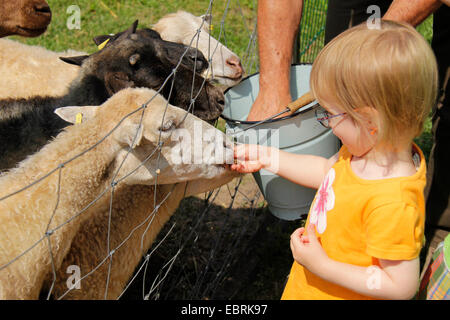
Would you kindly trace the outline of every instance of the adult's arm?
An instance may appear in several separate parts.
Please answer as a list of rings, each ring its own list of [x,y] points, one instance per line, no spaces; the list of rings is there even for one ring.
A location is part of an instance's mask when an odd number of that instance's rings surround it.
[[[441,6],[442,2],[439,0],[394,0],[386,13],[383,17],[383,19],[407,22],[414,26],[418,25],[422,22],[431,14]]]
[[[260,92],[252,107],[251,111],[247,119],[255,121],[264,119],[280,111],[284,110],[286,106],[291,100],[289,85],[290,66],[292,61],[292,54],[294,39],[297,33],[302,14],[303,0],[258,0],[258,23],[257,27],[260,65]]]

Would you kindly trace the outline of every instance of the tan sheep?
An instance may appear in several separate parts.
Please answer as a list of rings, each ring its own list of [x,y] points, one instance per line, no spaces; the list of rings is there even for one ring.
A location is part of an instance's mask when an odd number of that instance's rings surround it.
[[[79,68],[75,66],[66,64],[60,61],[59,57],[82,55],[86,53],[71,50],[63,52],[54,52],[38,46],[31,46],[7,39],[0,39],[0,81],[0,99],[9,98],[26,98],[37,95],[46,96],[60,96],[66,94],[70,83],[76,78]],[[210,69],[204,72],[210,78],[216,79],[219,83],[229,86],[236,84],[241,80],[244,73],[239,57],[215,39],[209,36],[209,24],[207,18],[199,34],[198,47],[205,57],[211,57]],[[202,18],[183,11],[179,11],[176,13],[170,14],[160,19],[154,26],[154,30],[158,31],[164,40],[180,43],[196,47],[197,43],[196,34],[202,24]]]
[[[74,238],[70,249],[57,273],[56,281],[52,293],[55,298],[88,300],[97,299],[117,299],[123,291],[140,262],[153,243],[159,232],[178,207],[180,202],[183,198],[213,189],[226,183],[232,178],[231,174],[229,179],[207,179],[168,185],[148,186],[141,185],[125,186],[116,189],[114,193],[110,232],[110,248],[117,248],[114,253],[110,271],[108,271],[110,261],[106,253],[108,246],[108,230],[110,195],[103,197],[99,203],[91,210],[96,212],[93,218],[83,223],[79,231]],[[81,272],[80,288],[69,290],[70,280],[70,266],[77,266]],[[160,205],[156,212],[154,203],[155,189],[156,191],[156,205]],[[53,274],[48,281],[47,288],[52,284]],[[108,272],[110,277],[108,290],[107,286]]]
[[[53,97],[67,94],[70,84],[78,75],[80,68],[77,66],[68,64],[59,59],[59,57],[81,56],[87,53],[70,50],[63,52],[54,52],[39,46],[33,46],[7,39],[0,39],[0,75],[0,99],[13,98],[29,98],[35,96],[49,96]]]
[[[78,125],[69,127],[37,153],[21,163],[18,167],[0,177],[0,299],[37,299],[45,278],[52,274],[52,270],[59,270],[66,254],[70,251],[73,240],[90,219],[95,219],[96,211],[101,209],[104,199],[85,210],[96,197],[116,183],[117,190],[128,189],[135,192],[146,185],[183,183],[192,194],[230,181],[234,175],[222,165],[217,165],[208,160],[199,164],[186,164],[182,162],[174,162],[174,150],[181,153],[189,151],[180,140],[170,138],[178,132],[192,132],[199,124],[204,132],[213,132],[219,137],[224,135],[208,124],[180,109],[167,104],[166,100],[149,89],[125,89],[116,94],[99,107],[85,107],[83,114],[93,114],[92,118]],[[165,222],[173,211],[163,210],[157,212],[160,223]],[[94,259],[99,253],[87,243],[81,252],[93,251]],[[151,99],[147,109],[129,114]],[[212,149],[205,138],[202,142],[202,150]],[[233,154],[222,145],[220,150],[229,158]],[[143,192],[135,195],[137,200],[143,200],[148,193]],[[161,154],[143,162],[155,150]],[[176,187],[176,198],[181,191]],[[21,191],[33,182],[37,183]],[[80,158],[75,156],[86,151]],[[190,187],[186,181],[193,181]],[[166,204],[173,204],[169,198]],[[53,172],[47,176],[43,174],[47,172]],[[120,218],[114,223],[122,223]],[[115,231],[111,228],[111,238]],[[115,242],[112,237],[112,249]],[[204,181],[213,182],[208,185]]]

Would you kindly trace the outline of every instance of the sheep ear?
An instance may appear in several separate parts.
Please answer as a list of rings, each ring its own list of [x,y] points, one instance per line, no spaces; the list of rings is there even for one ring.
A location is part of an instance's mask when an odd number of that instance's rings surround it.
[[[114,136],[118,142],[129,147],[134,148],[140,144],[143,137],[143,125],[138,123],[133,122],[130,120],[125,120],[114,133]]]
[[[114,36],[112,35],[99,35],[101,36],[97,36],[93,38],[94,43],[98,46],[105,42],[106,41],[112,38]]]
[[[97,106],[66,106],[68,107],[63,107],[55,109],[55,113],[61,118],[67,122],[75,124],[76,123],[81,123],[94,117],[95,114],[99,107]]]
[[[138,20],[135,20],[128,31],[132,33],[136,33],[137,28],[138,24]]]
[[[75,65],[81,66],[84,60],[90,56],[88,55],[82,55],[84,56],[66,57],[59,57],[61,60],[67,63]]]
[[[137,28],[138,24],[138,20],[136,20],[129,28],[122,33],[121,33],[120,37],[127,37],[132,34],[136,33]]]

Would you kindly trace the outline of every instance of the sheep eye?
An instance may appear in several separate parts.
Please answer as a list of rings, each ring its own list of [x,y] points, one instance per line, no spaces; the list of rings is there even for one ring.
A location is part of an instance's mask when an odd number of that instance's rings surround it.
[[[158,128],[159,131],[165,132],[173,130],[176,126],[175,122],[172,120],[167,120],[163,125]]]

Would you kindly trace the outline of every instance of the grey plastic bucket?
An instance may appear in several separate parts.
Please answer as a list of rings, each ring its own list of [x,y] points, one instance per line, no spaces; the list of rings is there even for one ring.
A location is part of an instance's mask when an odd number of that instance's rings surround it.
[[[291,116],[273,120],[241,133],[237,133],[255,122],[245,121],[259,92],[259,73],[250,76],[237,85],[225,91],[225,108],[222,115],[226,122],[227,134],[233,134],[236,142],[274,146],[285,151],[298,154],[311,154],[329,158],[338,151],[339,142],[330,129],[325,128],[316,120],[314,108],[298,112]],[[253,175],[268,204],[270,212],[277,217],[284,220],[295,220],[308,213],[310,205],[315,194],[315,190],[298,185],[265,170],[261,170]],[[311,68],[310,64],[292,65],[290,82],[292,99],[296,99],[309,90],[309,80]],[[308,170],[308,168],[294,168],[291,170]]]

